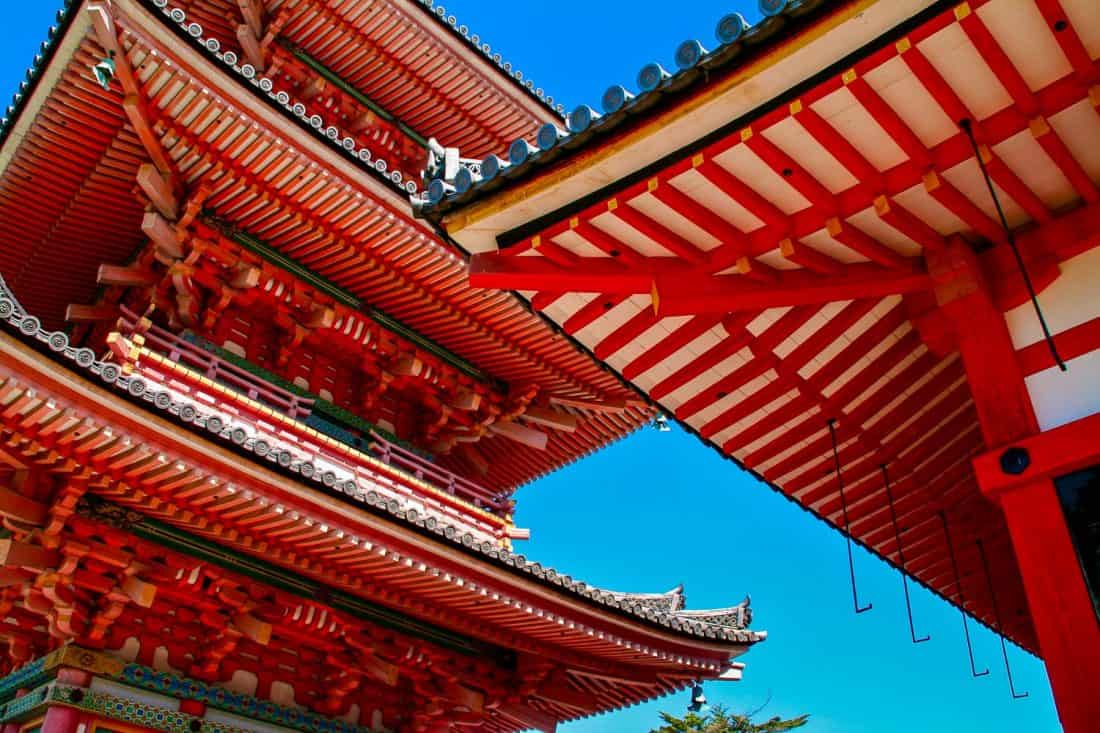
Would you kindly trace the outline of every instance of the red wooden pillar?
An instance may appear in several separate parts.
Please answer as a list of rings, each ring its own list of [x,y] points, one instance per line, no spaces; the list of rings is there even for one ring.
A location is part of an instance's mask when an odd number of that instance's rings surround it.
[[[1008,486],[989,477],[1003,475],[998,459],[1005,448],[1033,438],[1042,438],[1003,315],[996,306],[976,256],[962,240],[955,238],[943,250],[926,252],[929,271],[934,280],[937,300],[953,327],[989,453],[974,463],[983,493],[1002,508],[1008,526],[1043,659],[1046,665],[1059,714],[1065,733],[1091,733],[1100,727],[1100,696],[1095,691],[1095,680],[1100,678],[1100,628],[1052,481],[1057,473],[1031,475]]]
[[[41,733],[75,733],[82,716],[82,711],[74,708],[63,706],[51,706],[47,711],[41,727]]]
[[[1066,733],[1087,733],[1100,728],[1100,697],[1096,689],[1096,681],[1100,676],[1100,625],[1086,588],[1081,566],[1071,541],[1063,511],[1050,478],[1042,478],[1004,491],[997,496],[1007,522],[1024,585],[1029,607],[1063,727]]]

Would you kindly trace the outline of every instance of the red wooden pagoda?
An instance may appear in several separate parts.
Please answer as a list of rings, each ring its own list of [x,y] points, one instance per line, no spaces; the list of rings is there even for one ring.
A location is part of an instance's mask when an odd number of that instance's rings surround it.
[[[580,106],[563,126],[552,122],[466,173],[433,181],[413,205],[473,255],[469,278],[475,287],[515,290],[659,408],[732,460],[983,623],[1045,660],[1065,731],[1096,731],[1100,705],[1094,683],[1100,669],[1100,305],[1095,286],[1100,266],[1100,5],[1093,0],[846,0],[761,0],[762,22],[751,27],[736,13],[720,20],[716,46],[689,40],[676,50],[673,71],[651,63],[638,76],[636,93],[612,86],[597,107]],[[856,610],[864,607],[849,554]]]
[[[605,591],[515,553],[512,490],[646,424],[654,414],[645,401],[513,295],[469,288],[463,255],[408,209],[429,147],[451,146],[480,156],[560,116],[547,97],[438,5],[397,0],[87,0],[66,5],[0,128],[0,669],[0,722],[14,731],[158,730],[173,733],[285,730],[330,733],[554,730],[558,722],[614,709],[714,678],[739,679],[738,656],[759,640],[747,602],[716,611],[687,611],[681,589],[655,595]]]

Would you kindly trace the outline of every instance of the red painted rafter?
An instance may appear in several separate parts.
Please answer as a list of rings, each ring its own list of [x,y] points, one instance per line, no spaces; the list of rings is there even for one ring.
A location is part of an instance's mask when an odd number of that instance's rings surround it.
[[[626,268],[611,258],[576,258],[584,264],[569,270],[544,257],[514,257],[496,253],[481,253],[471,257],[469,280],[473,287],[523,290],[589,292],[612,294],[649,294],[653,296],[654,310],[661,315],[691,315],[809,304],[918,291],[928,288],[927,278],[916,261],[904,269],[886,270],[874,264],[854,264],[837,269],[827,276],[799,270],[777,272],[773,284],[750,282],[736,275],[713,276],[672,258],[645,258],[643,266]]]
[[[772,350],[799,328],[817,312],[818,308],[804,306],[791,309],[759,336],[754,336],[745,328],[741,334],[743,343],[753,352],[754,357],[681,404],[675,412],[678,419],[686,420],[725,396],[742,388],[748,383],[770,371],[776,363],[776,358],[763,358],[763,354],[770,354]]]
[[[721,316],[695,316],[680,326],[659,342],[625,366],[621,372],[626,379],[633,379],[660,363],[720,323]]]
[[[1087,84],[1095,84],[1100,81],[1100,73],[1079,35],[1058,0],[1034,0],[1054,37],[1062,49],[1078,77]]]
[[[597,358],[605,359],[626,346],[656,323],[658,319],[650,308],[644,308],[630,318],[598,342],[593,350]]]
[[[747,345],[747,334],[742,328],[752,319],[750,314],[738,314],[733,318],[725,318],[720,321],[728,336],[656,384],[650,391],[650,396],[656,400],[662,399],[705,372],[735,354]],[[704,317],[700,316],[695,319],[700,323]]]
[[[746,127],[741,133],[741,141],[771,169],[802,195],[814,206],[827,213],[835,213],[837,209],[836,197],[822,184],[792,158],[759,132]]]
[[[706,253],[691,242],[668,228],[652,219],[640,211],[627,205],[612,206],[616,199],[612,199],[609,203],[609,210],[613,215],[627,224],[631,227],[683,260],[696,265],[704,264],[707,258]]]
[[[808,380],[818,391],[825,392],[847,369],[844,364],[855,363],[864,357],[905,323],[906,316],[901,305],[895,307],[849,343],[823,367],[815,372]],[[825,428],[825,418],[818,424],[808,418],[755,449],[744,458],[744,463],[751,468],[755,468],[787,450],[793,444],[806,439]],[[849,386],[857,385],[863,390],[878,378],[870,374],[859,374],[834,395],[830,404],[843,408],[846,403],[844,397],[853,398],[860,393],[852,391]],[[918,341],[914,334],[907,339],[895,344],[881,359],[902,358],[916,348]],[[838,438],[843,438],[851,426],[848,420],[839,420],[837,428]]]
[[[883,174],[846,138],[809,106],[800,100],[790,104],[790,113],[816,142],[829,152],[846,169],[871,189],[877,191],[882,191],[884,186]]]
[[[986,166],[993,180],[1033,217],[1040,222],[1049,220],[1050,214],[1039,198],[1002,162],[995,158],[985,141],[987,137],[981,121],[976,118],[958,95],[918,48],[905,45],[900,52],[901,57],[933,98],[954,121],[969,120],[976,138],[982,145],[983,162],[997,164]],[[1010,92],[1022,113],[1032,117],[1038,109],[1038,102],[1016,69],[976,14],[971,13],[960,23],[983,56],[986,62]],[[983,236],[992,241],[1004,240],[999,225],[965,197],[941,180],[931,184],[926,173],[925,185],[930,194]]]
[[[837,217],[827,220],[827,230],[831,238],[862,255],[871,261],[886,267],[898,268],[908,266],[907,258],[881,243],[853,225],[840,221]]]

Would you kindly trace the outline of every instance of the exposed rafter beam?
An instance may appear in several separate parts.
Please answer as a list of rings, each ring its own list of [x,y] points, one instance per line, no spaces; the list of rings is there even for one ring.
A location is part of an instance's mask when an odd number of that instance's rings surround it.
[[[889,295],[927,290],[931,285],[928,275],[920,269],[885,271],[874,265],[848,265],[841,274],[825,277],[803,270],[782,272],[775,285],[759,285],[734,276],[699,278],[658,278],[654,291],[654,308],[660,315],[677,315],[721,314],[736,311],[758,311],[770,308],[818,304],[863,298],[880,298]]]

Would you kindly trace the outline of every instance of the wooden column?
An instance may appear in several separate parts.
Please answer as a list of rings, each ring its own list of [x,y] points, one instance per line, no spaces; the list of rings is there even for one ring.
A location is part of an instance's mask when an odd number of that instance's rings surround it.
[[[63,706],[50,706],[41,725],[41,733],[75,733],[82,716],[82,711],[74,708]]]
[[[1041,479],[1004,492],[997,497],[1005,515],[1043,657],[1047,669],[1057,708],[1065,733],[1084,733],[1095,730],[1100,721],[1100,695],[1096,695],[1096,681],[1100,675],[1100,626],[1085,585],[1082,569],[1069,535],[1064,514],[1051,479]]]
[[[984,493],[1001,507],[1008,526],[1036,633],[1065,733],[1088,733],[1100,718],[1100,695],[1095,695],[1094,682],[1100,675],[1100,629],[1050,476],[1042,476],[1006,487],[982,479],[990,473],[988,456],[974,466]],[[1007,447],[1038,435],[1039,429],[1003,314],[996,306],[976,255],[965,242],[955,237],[942,249],[925,252],[938,303],[951,324],[966,372],[987,447],[998,457]]]

